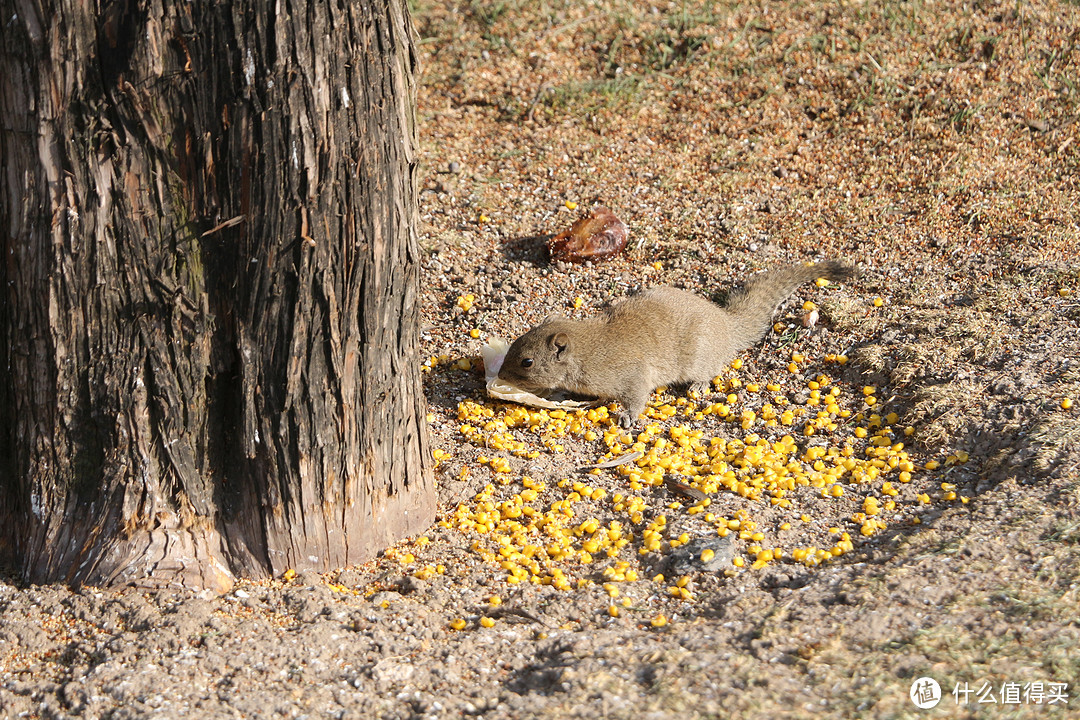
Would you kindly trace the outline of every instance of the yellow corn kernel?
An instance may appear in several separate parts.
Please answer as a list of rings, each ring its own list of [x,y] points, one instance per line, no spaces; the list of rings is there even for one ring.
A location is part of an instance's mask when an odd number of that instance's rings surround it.
[[[658,628],[662,627],[666,625],[668,621],[664,614],[659,614],[650,621],[651,626]]]

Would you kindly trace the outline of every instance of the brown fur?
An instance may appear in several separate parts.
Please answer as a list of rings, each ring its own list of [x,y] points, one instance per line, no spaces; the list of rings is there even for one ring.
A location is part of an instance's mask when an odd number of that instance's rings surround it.
[[[697,295],[670,287],[654,288],[617,304],[598,317],[579,321],[552,317],[521,336],[511,345],[498,376],[526,390],[562,389],[620,403],[625,408],[618,421],[627,428],[641,415],[652,391],[659,386],[691,382],[693,390],[705,391],[710,381],[724,370],[736,353],[760,340],[768,329],[777,306],[801,284],[819,277],[840,281],[854,275],[854,267],[835,261],[809,265],[791,265],[753,276],[742,290],[733,292],[725,309]]]

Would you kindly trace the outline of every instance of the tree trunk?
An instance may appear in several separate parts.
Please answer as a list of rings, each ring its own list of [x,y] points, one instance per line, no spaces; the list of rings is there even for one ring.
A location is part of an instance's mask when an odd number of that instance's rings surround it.
[[[419,371],[415,203],[414,52],[404,0],[195,3],[173,0],[104,0],[98,3],[0,0],[0,235],[6,263],[0,264],[0,555],[10,555],[28,581],[228,588],[234,576],[273,576],[289,568],[323,570],[363,561],[396,539],[424,529],[432,520],[434,497]]]

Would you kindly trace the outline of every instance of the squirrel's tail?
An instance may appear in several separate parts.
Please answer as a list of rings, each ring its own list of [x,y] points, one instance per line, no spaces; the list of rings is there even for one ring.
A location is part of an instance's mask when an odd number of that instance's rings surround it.
[[[785,266],[752,277],[744,287],[731,293],[727,306],[728,312],[740,319],[741,343],[744,348],[754,344],[764,336],[770,327],[773,315],[781,302],[803,283],[820,278],[832,281],[842,281],[856,276],[856,268],[852,265],[837,261],[827,261],[822,263]]]

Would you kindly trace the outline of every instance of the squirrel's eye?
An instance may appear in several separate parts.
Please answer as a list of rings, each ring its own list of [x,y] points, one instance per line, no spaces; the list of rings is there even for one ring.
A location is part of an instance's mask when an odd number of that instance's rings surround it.
[[[522,359],[520,364],[524,368],[529,368],[533,365],[534,359],[527,357]]]

